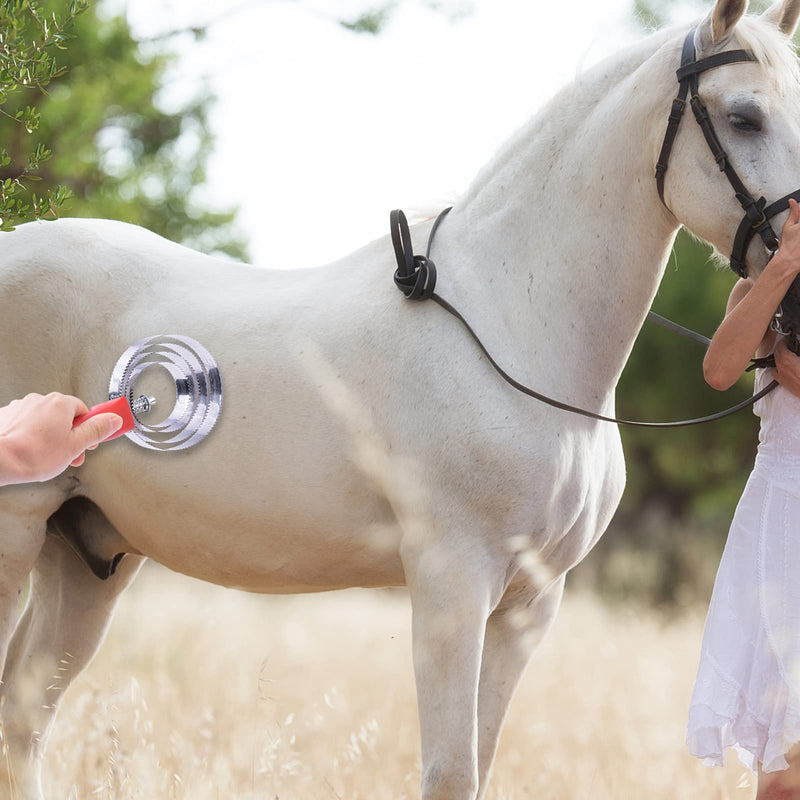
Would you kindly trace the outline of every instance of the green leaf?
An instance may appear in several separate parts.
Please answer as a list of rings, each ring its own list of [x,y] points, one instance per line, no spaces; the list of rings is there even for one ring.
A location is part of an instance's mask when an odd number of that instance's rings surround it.
[[[340,21],[341,26],[353,32],[375,35],[381,31],[387,22],[395,6],[395,2],[390,2],[381,7],[375,8],[366,12],[351,20],[346,20]]]

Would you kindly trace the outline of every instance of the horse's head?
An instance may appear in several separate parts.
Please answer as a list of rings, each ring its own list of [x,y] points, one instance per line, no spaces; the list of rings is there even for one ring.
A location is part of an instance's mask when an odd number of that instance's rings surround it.
[[[732,254],[732,267],[742,274],[758,276],[776,245],[784,221],[790,193],[800,200],[800,71],[790,39],[800,16],[800,0],[780,0],[759,17],[744,16],[748,0],[717,0],[713,9],[684,42],[681,68],[674,86],[677,95],[684,94],[686,112],[679,124],[672,121],[674,144],[667,153],[669,168],[663,175],[663,199],[668,208],[690,230],[713,244],[722,254]],[[786,302],[783,307],[794,332],[800,335],[800,303]],[[677,118],[684,106],[679,102],[673,104],[673,116]]]

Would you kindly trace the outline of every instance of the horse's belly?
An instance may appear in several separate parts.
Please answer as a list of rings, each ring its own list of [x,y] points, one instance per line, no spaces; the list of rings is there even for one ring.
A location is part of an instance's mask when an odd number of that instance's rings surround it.
[[[131,548],[178,572],[221,585],[257,592],[282,593],[320,591],[356,586],[371,587],[404,585],[404,574],[398,553],[400,532],[384,508],[374,506],[365,498],[350,507],[325,503],[325,497],[309,497],[291,507],[263,501],[265,493],[246,500],[222,486],[171,488],[142,486],[122,494],[107,485],[90,494]]]
[[[402,533],[397,516],[406,517],[403,497],[395,497],[402,471],[385,484],[355,465],[347,447],[323,448],[319,437],[292,435],[292,442],[267,461],[247,451],[244,444],[226,448],[224,427],[203,443],[204,459],[183,458],[181,453],[152,454],[123,442],[92,453],[82,475],[87,495],[98,504],[131,548],[179,572],[222,585],[269,593],[307,592],[358,586],[368,587],[405,585],[405,574],[400,556]],[[507,541],[524,533],[548,567],[560,574],[582,558],[605,528],[621,494],[625,474],[617,432],[605,429],[597,436],[553,436],[553,447],[543,447],[541,428],[536,437],[525,437],[522,429],[515,432],[514,441],[496,444],[487,463],[466,459],[479,469],[465,472],[449,465],[458,482],[443,480],[444,466],[420,463],[409,473],[423,475],[439,523],[450,524],[440,510],[454,498],[462,498],[451,506],[474,507],[473,534],[479,535],[487,514],[491,521],[491,546],[512,552]],[[461,518],[459,534],[469,535]]]

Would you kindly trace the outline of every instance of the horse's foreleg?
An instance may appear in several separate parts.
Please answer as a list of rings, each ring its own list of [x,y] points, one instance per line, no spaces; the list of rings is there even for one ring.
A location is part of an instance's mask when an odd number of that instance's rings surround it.
[[[478,686],[485,626],[491,606],[493,584],[486,565],[475,563],[473,555],[441,546],[428,548],[412,557],[403,554],[412,605],[413,652],[420,726],[422,763],[421,792],[423,800],[474,800],[478,790],[477,745],[478,741],[477,718]]]
[[[557,613],[563,592],[564,575],[542,593],[533,586],[519,586],[512,584],[487,622],[482,659],[478,703],[479,736],[478,753],[480,784],[478,799],[485,796],[501,730],[514,692],[535,648],[548,630]]]
[[[125,557],[114,575],[104,581],[96,577],[60,537],[48,534],[32,573],[30,598],[10,644],[3,674],[2,718],[4,741],[7,752],[4,760],[7,773],[0,785],[0,798],[12,797],[16,800],[42,800],[41,769],[47,740],[64,691],[94,656],[108,628],[117,598],[137,573],[144,559],[132,556]]]

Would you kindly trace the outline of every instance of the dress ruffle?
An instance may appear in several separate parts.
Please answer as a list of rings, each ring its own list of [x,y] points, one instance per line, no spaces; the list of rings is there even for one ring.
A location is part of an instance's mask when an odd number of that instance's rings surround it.
[[[703,759],[708,766],[720,766],[725,764],[725,748],[733,747],[742,765],[755,772],[759,766],[766,772],[782,770],[788,767],[785,755],[800,739],[800,696],[780,679],[767,690],[763,707],[757,710],[749,706],[747,697],[766,693],[763,682],[755,679],[755,684],[742,689],[732,678],[723,674],[711,657],[705,656],[694,693],[705,702],[693,699],[689,715],[687,745],[691,754]]]
[[[787,769],[786,753],[800,741],[800,528],[800,475],[789,485],[781,485],[763,462],[751,475],[736,512],[717,575],[705,627],[698,671],[689,712],[687,743],[690,752],[710,764],[725,764],[724,750],[733,746],[743,764],[754,771],[760,766],[765,772]]]

